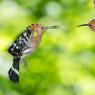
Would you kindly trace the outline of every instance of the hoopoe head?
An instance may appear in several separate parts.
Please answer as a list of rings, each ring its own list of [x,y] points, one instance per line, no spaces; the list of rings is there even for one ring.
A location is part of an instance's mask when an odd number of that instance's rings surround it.
[[[89,28],[93,31],[95,31],[95,19],[92,19],[88,24],[84,24],[78,25],[78,27],[82,26],[86,26],[91,27]]]
[[[43,33],[47,30],[46,27],[40,24],[32,24],[31,26],[32,30],[39,33]]]
[[[41,33],[43,34],[46,30],[51,29],[59,28],[59,26],[49,26],[47,27],[40,24],[32,24],[31,27],[32,30],[36,32]]]

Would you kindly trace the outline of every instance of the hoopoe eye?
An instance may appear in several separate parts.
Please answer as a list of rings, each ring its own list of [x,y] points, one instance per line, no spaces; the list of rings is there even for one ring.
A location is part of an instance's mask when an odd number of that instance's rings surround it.
[[[45,27],[41,27],[42,31],[44,28]]]
[[[91,24],[88,25],[91,27]]]
[[[44,27],[41,27],[41,29],[44,29]]]

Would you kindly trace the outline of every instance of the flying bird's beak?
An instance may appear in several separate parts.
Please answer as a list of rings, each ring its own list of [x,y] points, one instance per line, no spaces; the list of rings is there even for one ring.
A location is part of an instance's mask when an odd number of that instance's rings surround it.
[[[89,24],[82,24],[80,25],[76,26],[78,27],[85,26],[89,26]]]
[[[46,27],[46,29],[59,29],[61,27],[59,26],[50,26]]]

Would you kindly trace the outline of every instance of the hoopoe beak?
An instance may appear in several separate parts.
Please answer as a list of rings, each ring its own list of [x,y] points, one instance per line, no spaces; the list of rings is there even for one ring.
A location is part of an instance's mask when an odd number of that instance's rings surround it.
[[[45,30],[50,29],[59,29],[61,27],[57,26],[49,26],[45,28],[47,29]]]
[[[80,25],[76,26],[78,27],[85,26],[89,26],[89,24],[82,24]]]

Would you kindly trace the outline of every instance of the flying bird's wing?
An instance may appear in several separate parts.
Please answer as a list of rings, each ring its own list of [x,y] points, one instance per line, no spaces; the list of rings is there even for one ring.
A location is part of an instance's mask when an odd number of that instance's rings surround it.
[[[29,36],[30,38],[31,32],[32,31],[25,30],[25,32],[24,32],[18,37],[17,38],[14,42],[10,47],[8,50],[8,52],[14,56],[19,55],[20,56],[23,49],[27,47],[26,46]]]

